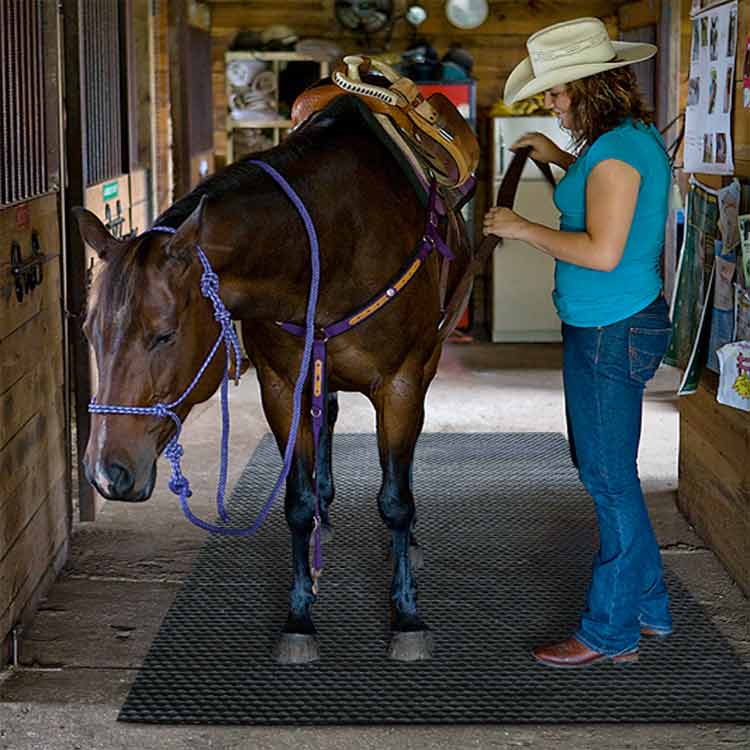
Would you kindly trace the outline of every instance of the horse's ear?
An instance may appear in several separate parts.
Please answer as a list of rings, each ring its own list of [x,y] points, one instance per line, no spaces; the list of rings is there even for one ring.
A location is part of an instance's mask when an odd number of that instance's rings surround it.
[[[199,241],[207,196],[203,194],[197,206],[190,215],[179,227],[166,247],[167,254],[172,258],[189,264],[195,257],[195,248]]]
[[[106,260],[126,243],[113,237],[95,214],[81,207],[72,207],[72,212],[77,222],[81,236],[85,242],[95,250],[101,260]]]

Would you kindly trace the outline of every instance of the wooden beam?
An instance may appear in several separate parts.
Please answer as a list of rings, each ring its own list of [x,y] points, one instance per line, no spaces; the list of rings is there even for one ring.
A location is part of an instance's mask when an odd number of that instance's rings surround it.
[[[639,0],[636,2],[632,2],[621,5],[618,9],[618,18],[620,31],[628,31],[658,24],[662,8],[662,4],[661,0]],[[675,3],[667,3],[671,6]]]
[[[78,464],[77,471],[80,519],[91,521],[95,519],[96,502],[92,488],[85,479],[80,463],[85,452],[90,430],[88,407],[91,397],[91,382],[88,344],[83,334],[82,326],[86,307],[86,250],[72,213],[72,207],[84,205],[86,162],[86,127],[85,100],[80,73],[83,65],[82,0],[71,0],[61,4],[64,33],[64,67],[66,102],[66,151],[69,157],[66,161],[67,187],[65,194],[63,218],[67,240],[66,263],[67,289],[66,310],[73,382],[71,386],[74,400]]]
[[[658,72],[657,77],[657,126],[661,130],[669,123],[675,120],[680,110],[681,75],[682,17],[680,5],[670,0],[661,0],[658,28],[657,41],[659,52],[657,59]],[[665,135],[665,139],[669,145],[676,136],[682,123],[676,122]]]
[[[168,5],[169,90],[170,94],[172,133],[172,154],[174,189],[175,200],[190,191],[190,161],[187,88],[184,72],[187,68],[186,58],[189,53],[187,41],[187,29],[188,17],[186,3],[182,0],[169,0]]]

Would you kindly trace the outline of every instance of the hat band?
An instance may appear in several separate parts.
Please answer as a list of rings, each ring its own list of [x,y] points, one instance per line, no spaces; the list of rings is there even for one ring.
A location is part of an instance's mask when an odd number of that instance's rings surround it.
[[[552,67],[559,67],[559,61],[565,59],[569,60],[568,64],[608,62],[616,58],[616,53],[606,33],[598,33],[586,39],[570,44],[552,49],[542,50],[537,49],[529,50],[532,67],[535,75],[545,72]],[[590,52],[595,50],[594,55]]]

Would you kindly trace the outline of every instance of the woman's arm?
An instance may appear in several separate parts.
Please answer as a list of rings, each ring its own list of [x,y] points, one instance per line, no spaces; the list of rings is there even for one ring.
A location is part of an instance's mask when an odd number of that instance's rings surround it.
[[[596,165],[587,178],[586,189],[586,232],[559,231],[527,221],[509,209],[501,208],[491,209],[485,217],[484,234],[495,234],[506,239],[519,239],[527,242],[555,258],[586,268],[602,271],[612,271],[620,262],[631,226],[640,187],[640,175],[636,169],[619,160],[608,159]]]
[[[526,133],[511,146],[510,150],[515,152],[522,148],[527,147],[531,147],[530,157],[538,162],[551,163],[556,164],[566,171],[576,159],[574,155],[565,151],[559,147],[548,137],[538,132]]]

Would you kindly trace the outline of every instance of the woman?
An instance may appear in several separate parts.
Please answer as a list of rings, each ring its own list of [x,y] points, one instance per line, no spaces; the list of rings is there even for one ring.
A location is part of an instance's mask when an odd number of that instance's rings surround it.
[[[504,92],[507,105],[544,90],[546,106],[554,110],[562,126],[572,134],[576,155],[564,152],[542,134],[526,134],[512,148],[530,146],[533,159],[558,165],[567,171],[555,190],[554,200],[561,213],[560,231],[527,221],[507,208],[491,209],[484,219],[484,233],[523,240],[556,259],[554,302],[562,322],[564,359],[563,378],[571,449],[580,477],[595,502],[600,540],[585,608],[575,634],[564,642],[533,649],[535,659],[550,666],[579,667],[610,658],[615,662],[636,661],[641,634],[667,636],[672,627],[658,548],[644,502],[637,469],[644,385],[656,371],[667,345],[670,329],[667,306],[661,292],[660,259],[664,238],[670,168],[662,140],[645,111],[629,64],[651,57],[657,51],[653,45],[611,42],[603,24],[595,18],[583,18],[542,29],[527,40],[529,55],[510,75]]]

